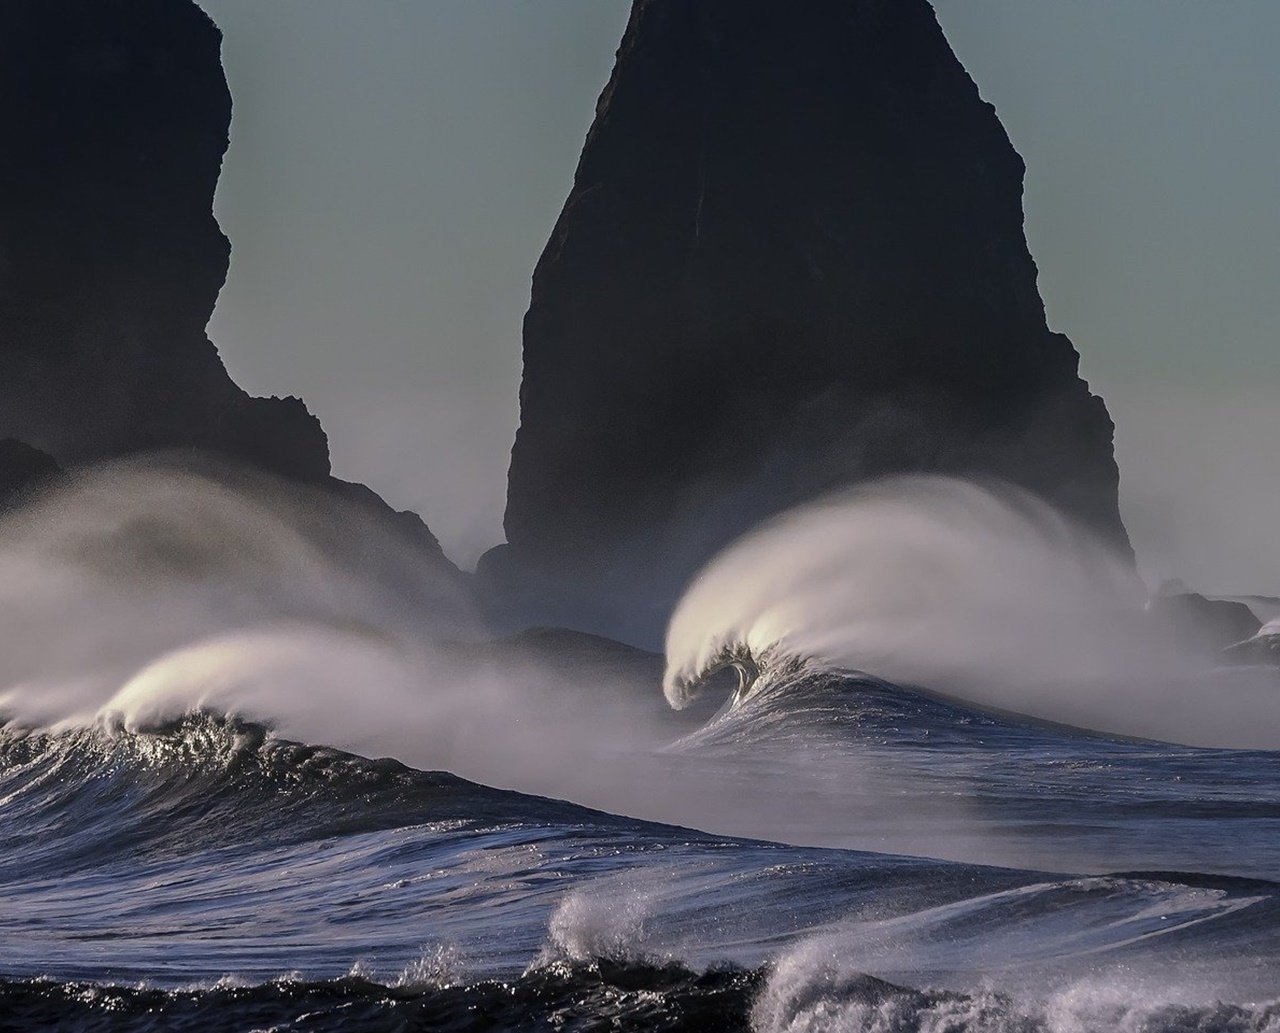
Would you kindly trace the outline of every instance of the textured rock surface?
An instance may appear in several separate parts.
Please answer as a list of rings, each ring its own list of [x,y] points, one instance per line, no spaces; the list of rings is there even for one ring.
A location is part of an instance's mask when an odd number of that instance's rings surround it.
[[[0,435],[28,442],[65,465],[143,451],[194,448],[226,455],[297,481],[321,484],[396,521],[407,536],[438,553],[435,539],[412,514],[395,515],[370,490],[330,479],[328,445],[323,429],[298,398],[251,398],[231,380],[205,330],[227,272],[230,248],[211,211],[231,119],[231,100],[220,61],[221,32],[191,0],[6,0],[0,7],[0,225]]]
[[[1049,332],[1023,230],[1022,164],[995,115],[953,54],[925,0],[637,0],[611,82],[602,96],[570,196],[537,269],[525,328],[521,423],[511,462],[506,527],[510,545],[486,564],[493,576],[572,577],[587,608],[613,607],[622,595],[671,593],[709,552],[758,519],[824,490],[877,474],[915,470],[994,473],[1036,491],[1128,551],[1118,509],[1111,420],[1077,373],[1078,356],[1066,337]]]

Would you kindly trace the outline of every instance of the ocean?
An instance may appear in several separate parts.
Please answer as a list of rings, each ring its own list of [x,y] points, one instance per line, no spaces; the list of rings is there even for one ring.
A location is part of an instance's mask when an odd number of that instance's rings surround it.
[[[1162,707],[1152,685],[1078,689],[1071,669],[1027,667],[1022,709],[1004,657],[982,681],[969,661],[949,683],[935,651],[930,685],[858,671],[831,643],[832,601],[786,607],[788,634],[764,636],[779,609],[710,608],[738,628],[697,631],[720,575],[711,568],[677,613],[665,657],[565,631],[471,640],[421,622],[440,602],[414,594],[413,579],[357,581],[348,548],[187,475],[143,473],[118,497],[119,473],[75,487],[75,499],[9,530],[1,613],[27,631],[8,640],[0,761],[0,1029],[90,1031],[678,1030],[1134,1033],[1280,1030],[1280,753],[1254,745],[1275,732],[1263,700],[1280,696],[1273,668],[1184,668]],[[909,619],[946,643],[953,600],[905,605],[875,590],[896,628]],[[1062,721],[1062,699],[1088,701],[1098,721]],[[225,558],[251,546],[258,579],[250,583]],[[1188,720],[1187,743],[1138,733]],[[774,578],[764,597],[796,601],[796,585]],[[36,619],[66,612],[72,599],[84,608],[75,622]],[[1235,715],[1235,722],[1195,723],[1209,710]],[[801,618],[827,631],[809,639],[795,630]],[[111,563],[82,547],[109,542]],[[106,519],[101,493],[122,500]],[[1060,606],[1050,625],[1068,635]],[[170,521],[163,499],[183,500]],[[947,582],[929,563],[926,583]],[[39,581],[16,577],[20,560]]]

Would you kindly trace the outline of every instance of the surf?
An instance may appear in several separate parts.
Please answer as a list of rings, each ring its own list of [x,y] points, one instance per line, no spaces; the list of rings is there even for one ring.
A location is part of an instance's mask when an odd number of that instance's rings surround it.
[[[1129,563],[1032,495],[1006,485],[933,477],[892,478],[798,508],[767,523],[725,549],[696,576],[677,606],[667,631],[664,693],[673,707],[687,706],[728,666],[742,676],[733,701],[739,706],[764,684],[788,679],[800,667],[867,676],[947,697],[974,707],[1106,733],[1202,746],[1269,749],[1280,745],[1280,679],[1274,669],[1227,666],[1221,656],[1189,649],[1171,626],[1147,610],[1148,592]]]

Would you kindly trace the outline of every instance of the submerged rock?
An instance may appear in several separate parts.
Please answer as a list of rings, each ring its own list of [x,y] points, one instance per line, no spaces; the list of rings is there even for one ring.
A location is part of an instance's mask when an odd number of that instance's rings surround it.
[[[652,641],[684,582],[710,554],[761,519],[820,493],[877,475],[917,471],[995,475],[1035,491],[1127,554],[1129,545],[1118,511],[1111,419],[1078,373],[1078,355],[1066,337],[1049,331],[1023,231],[1022,164],[993,111],[954,56],[926,0],[816,0],[801,6],[769,0],[637,0],[566,205],[537,268],[525,328],[520,428],[512,456],[506,526],[510,545],[485,563],[485,577],[541,617]]]

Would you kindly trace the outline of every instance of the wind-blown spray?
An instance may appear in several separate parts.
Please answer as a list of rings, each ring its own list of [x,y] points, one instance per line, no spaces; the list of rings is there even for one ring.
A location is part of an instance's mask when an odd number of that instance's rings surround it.
[[[780,663],[816,665],[862,672],[903,685],[917,686],[982,706],[1104,731],[1201,744],[1269,746],[1280,744],[1280,696],[1272,679],[1257,672],[1220,673],[1217,688],[1230,681],[1230,695],[1206,690],[1205,676],[1216,660],[1181,652],[1170,631],[1143,610],[1147,592],[1130,566],[1037,499],[1011,487],[932,477],[890,479],[792,511],[748,535],[713,560],[691,584],[669,624],[664,692],[672,706],[683,707],[699,692],[709,675],[730,664],[749,676],[758,667],[764,686]]]

